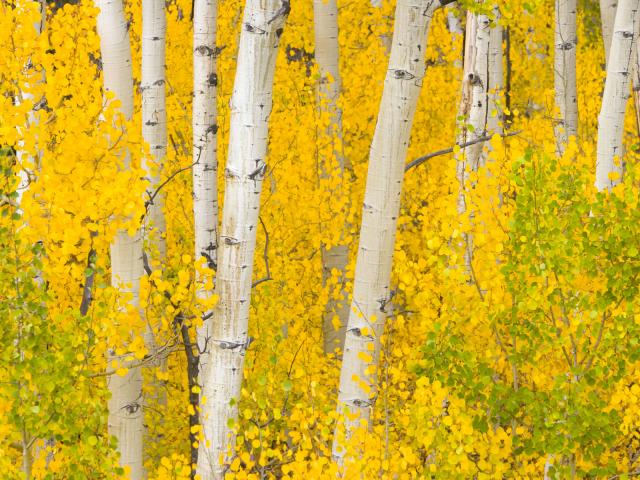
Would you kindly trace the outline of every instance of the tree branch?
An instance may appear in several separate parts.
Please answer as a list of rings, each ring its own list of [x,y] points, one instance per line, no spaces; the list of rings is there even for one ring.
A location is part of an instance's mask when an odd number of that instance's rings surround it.
[[[443,155],[453,152],[455,147],[450,147],[450,148],[439,150],[425,155],[417,158],[406,164],[405,169],[405,173],[411,169],[424,163],[432,158]],[[479,143],[485,142],[491,139],[493,135],[487,135],[467,142],[455,144],[461,148],[465,148],[473,145]],[[521,130],[503,134],[502,137],[505,138],[517,135],[522,132]]]

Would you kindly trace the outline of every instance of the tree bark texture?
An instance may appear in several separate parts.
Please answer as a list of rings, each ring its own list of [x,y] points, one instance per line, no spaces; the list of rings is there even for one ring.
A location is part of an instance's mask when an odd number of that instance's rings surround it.
[[[247,0],[244,13],[231,106],[229,149],[225,175],[225,194],[216,283],[219,301],[208,327],[211,334],[208,342],[209,356],[203,375],[203,397],[207,400],[201,402],[201,418],[204,438],[199,445],[197,473],[205,480],[222,478],[235,443],[233,424],[237,419],[238,405],[240,398],[245,354],[249,345],[248,320],[251,298],[252,278],[262,185],[267,166],[268,119],[272,108],[272,92],[276,58],[280,39],[289,10],[289,3],[278,0]]]

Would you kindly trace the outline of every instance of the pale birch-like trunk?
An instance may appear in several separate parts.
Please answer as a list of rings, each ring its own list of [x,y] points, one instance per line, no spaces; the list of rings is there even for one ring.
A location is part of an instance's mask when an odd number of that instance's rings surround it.
[[[129,368],[125,376],[109,375],[107,383],[111,396],[108,402],[108,431],[117,439],[121,465],[130,467],[130,480],[138,480],[144,477],[143,460],[143,422],[142,399],[142,379],[141,368]],[[125,119],[130,119],[133,112],[133,91],[132,64],[128,28],[123,9],[122,0],[96,0],[96,5],[99,10],[97,25],[100,42],[105,91],[111,91],[121,103],[121,111]],[[143,273],[142,252],[142,242],[139,230],[132,237],[125,231],[119,231],[111,246],[111,267],[112,285],[119,288],[122,293],[132,294],[131,306],[138,311],[140,280]],[[108,360],[109,366],[112,361],[121,362],[126,367],[128,362],[123,362],[124,357],[109,351]],[[126,153],[126,165],[130,162]]]
[[[464,29],[457,15],[456,16],[455,6],[446,6],[447,16],[447,27],[450,33],[455,34],[464,34]]]
[[[494,17],[494,21],[490,31],[488,67],[488,113],[487,128],[488,132],[501,135],[504,133],[503,102],[504,85],[503,46],[503,28],[500,22],[500,11],[497,6],[493,8]]]
[[[147,192],[147,209],[143,226],[144,248],[151,252],[149,256],[155,268],[161,268],[166,259],[166,224],[163,211],[164,195],[158,190],[160,183],[160,175],[167,152],[167,130],[165,73],[166,25],[165,0],[142,0],[142,63],[141,67],[142,117],[142,130],[143,140],[149,145],[149,156],[143,159],[143,166],[149,184]],[[166,405],[167,401],[165,382],[159,379],[156,369],[164,372],[167,368],[167,356],[158,354],[158,345],[155,335],[160,325],[156,320],[147,318],[147,324],[144,336],[145,346],[154,360],[147,365],[152,369],[150,373],[150,397],[146,403],[153,402],[158,406]]]
[[[22,149],[24,142],[19,140],[16,157],[20,166],[19,174],[20,182],[17,188],[16,207],[22,212],[22,200],[24,195],[28,190],[31,183],[36,177],[36,171],[40,168],[41,154],[39,149],[33,157]],[[22,466],[22,471],[27,480],[32,479],[32,470],[33,464],[41,455],[46,454],[46,465],[48,466],[53,457],[51,453],[46,453],[46,448],[54,445],[55,439],[51,438],[40,442],[30,437],[30,433],[24,428],[22,434],[22,449],[23,453]],[[44,69],[40,72],[33,72],[36,68],[30,59],[24,68],[31,81],[25,86],[31,87],[31,82],[36,85],[45,82],[46,78]],[[40,102],[35,102],[33,108],[28,112],[25,126],[19,130],[20,135],[29,129],[36,128],[38,122],[36,112],[44,100],[46,105],[46,99],[42,98]],[[40,20],[33,25],[38,36],[42,34],[46,24],[46,4],[45,0],[39,0]],[[14,99],[17,105],[27,101],[33,101],[35,97],[31,92],[22,90]],[[34,280],[38,286],[43,286],[44,282],[41,270],[37,270]],[[32,445],[36,445],[35,450]]]
[[[209,358],[202,375],[203,387],[202,394],[206,401],[201,403],[201,418],[203,438],[199,445],[197,472],[203,480],[223,479],[225,466],[233,455],[235,440],[234,430],[230,425],[237,421],[238,403],[240,399],[245,354],[249,344],[248,331],[248,320],[251,298],[252,278],[262,183],[265,174],[268,136],[268,120],[272,107],[272,87],[279,41],[289,9],[289,3],[278,0],[247,0],[245,8],[239,47],[233,95],[230,103],[231,111],[229,149],[225,175],[225,196],[219,248],[216,291],[220,298],[213,318],[209,320],[210,337],[208,342]]]
[[[166,256],[165,221],[163,210],[163,193],[156,191],[160,182],[160,174],[167,151],[167,118],[166,113],[165,68],[166,23],[165,6],[164,0],[143,0],[142,7],[143,22],[142,27],[142,76],[141,80],[142,102],[142,131],[143,139],[149,146],[149,156],[144,159],[143,167],[149,182],[148,199],[148,207],[144,226],[145,240],[149,242],[149,249],[155,254],[151,257],[162,262]]]
[[[555,135],[558,155],[564,152],[568,138],[577,136],[578,122],[578,112],[576,74],[576,55],[577,43],[576,22],[577,0],[555,0],[555,31],[554,70],[555,104],[559,112],[559,116],[554,123]]]
[[[28,170],[25,165],[30,164],[34,169],[38,167],[37,163],[40,159],[31,157],[21,149],[25,142],[19,141],[16,153],[16,157],[21,167],[18,173],[20,178],[20,182],[17,189],[17,195],[16,204],[20,207],[24,193],[27,191],[35,174],[34,170]],[[41,16],[39,22],[34,23],[34,28],[39,36],[44,30],[46,22],[46,2],[40,0],[39,4]],[[44,70],[40,73],[32,73],[30,72],[34,67],[30,59],[27,65],[25,65],[25,69],[36,84],[45,81],[45,74]],[[34,97],[32,93],[27,91],[21,91],[15,98],[16,104],[20,104],[26,101],[33,100]],[[28,112],[26,126],[25,130],[31,128],[37,122],[35,110],[39,106],[36,104],[33,109]]]
[[[428,32],[433,13],[446,2],[436,0],[397,0],[392,48],[376,127],[371,147],[354,284],[354,290],[346,334],[338,397],[338,412],[340,417],[333,443],[333,458],[340,466],[347,462],[345,444],[359,426],[368,423],[377,394],[377,369],[380,351],[380,338],[383,332],[391,295],[389,287],[404,168],[414,115],[426,67],[425,56]]]
[[[599,0],[600,8],[603,43],[605,54],[605,62],[608,63],[610,49],[617,6],[618,4],[618,0]]]
[[[217,20],[217,0],[194,0],[193,31],[193,110],[192,114],[193,136],[193,201],[196,262],[201,262],[213,272],[217,268],[218,228],[217,152],[217,107],[216,103],[217,79],[217,60],[218,50],[216,46]],[[198,348],[201,353],[199,359],[199,371],[203,372],[208,354],[207,340],[210,336],[209,322],[205,321],[196,330]],[[205,301],[213,295],[213,289],[205,287],[205,276],[198,274],[198,286],[196,294],[199,299]],[[210,310],[203,312],[205,318],[212,316]]]
[[[598,132],[596,174],[595,186],[598,190],[609,189],[621,182],[623,173],[623,160],[622,156],[623,143],[624,121],[627,101],[629,97],[629,81],[638,31],[638,10],[640,6],[640,0],[619,0],[615,20],[601,110],[598,120]]]
[[[337,174],[339,178],[339,186],[330,194],[341,196],[345,195],[345,160],[342,144],[342,112],[338,104],[342,84],[339,69],[338,20],[337,0],[314,0],[315,59],[319,67],[320,75],[318,91],[319,114],[329,116],[329,124],[326,130],[321,133],[321,142],[330,144],[332,158],[326,158],[326,154],[320,160],[321,177],[326,179]],[[348,245],[342,244],[332,246],[327,249],[323,243],[322,250],[323,284],[326,285],[335,269],[339,272],[338,285],[342,300],[333,300],[334,291],[329,292],[330,298],[325,308],[323,319],[323,344],[325,353],[332,353],[343,348],[345,331],[349,312],[348,295],[345,288],[345,272],[348,261]],[[338,221],[343,221],[345,212],[339,212]],[[340,327],[334,328],[334,317],[336,317]],[[342,225],[342,238],[346,233],[346,225]],[[331,167],[337,165],[339,171],[332,171]]]
[[[462,123],[459,127],[458,145],[486,136],[490,111],[489,79],[490,57],[491,23],[488,16],[468,12],[467,18],[461,104],[458,116]],[[484,151],[484,141],[463,148],[455,155],[459,190],[457,205],[458,212],[461,216],[467,212],[467,194],[470,173],[475,171],[486,162],[486,155]],[[471,267],[473,247],[473,239],[471,233],[465,233],[463,238],[465,267],[467,273],[471,273]]]

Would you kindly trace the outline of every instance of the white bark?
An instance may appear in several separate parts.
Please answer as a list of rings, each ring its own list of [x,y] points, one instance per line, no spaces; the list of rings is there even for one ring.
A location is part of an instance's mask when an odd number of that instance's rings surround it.
[[[559,155],[563,154],[568,138],[577,136],[578,120],[578,111],[576,77],[576,51],[577,43],[576,22],[577,0],[555,0],[555,34],[554,69],[555,103],[560,115],[554,124],[557,149]]]
[[[462,94],[458,117],[462,119],[463,124],[459,126],[458,145],[484,137],[487,133],[489,96],[488,89],[489,84],[490,32],[490,19],[485,15],[479,15],[469,12],[467,18],[464,67],[463,71]],[[484,163],[485,159],[483,152],[484,141],[461,149],[456,155],[457,175],[459,183],[458,212],[462,215],[466,210],[465,193],[470,172],[475,171]]]
[[[600,8],[602,33],[605,55],[605,62],[608,63],[609,55],[613,33],[613,30],[618,0],[599,0]]]
[[[218,238],[217,145],[217,108],[216,101],[217,73],[216,58],[218,54],[216,46],[217,18],[217,0],[194,0],[193,65],[194,69],[193,80],[194,84],[193,105],[193,195],[195,246],[195,258],[197,262],[204,257],[204,265],[214,271],[216,270]],[[210,335],[208,328],[209,322],[205,322],[197,330],[197,343],[200,352],[205,352],[207,339]],[[196,295],[203,301],[213,296],[213,289],[205,288],[204,284],[205,278],[198,274],[198,287]],[[207,355],[203,353],[199,358],[200,372],[204,371]],[[209,317],[212,312],[206,311],[202,314]]]
[[[338,12],[336,0],[313,0],[314,14],[315,58],[320,70],[320,77],[318,89],[318,101],[320,113],[329,116],[329,125],[321,141],[330,144],[332,148],[332,157],[337,160],[338,171],[332,173],[339,176],[340,185],[332,194],[342,196],[346,194],[342,187],[345,180],[345,159],[342,146],[342,112],[338,104],[342,85],[339,69]],[[322,247],[323,284],[326,285],[334,269],[340,272],[338,280],[343,301],[337,301],[330,298],[325,308],[323,319],[323,344],[325,353],[332,353],[337,349],[342,351],[344,343],[344,336],[349,312],[348,297],[345,287],[345,272],[348,261],[348,246],[340,244],[328,248]],[[322,178],[329,178],[331,174],[331,159],[325,155],[320,160]],[[338,317],[341,326],[336,330],[333,323],[334,316]],[[337,218],[342,221],[345,212],[330,212],[341,214]],[[346,232],[343,225],[343,237]]]
[[[405,162],[414,115],[426,67],[425,56],[429,26],[434,11],[443,4],[437,0],[397,0],[392,48],[376,127],[370,153],[370,160],[366,185],[352,302],[346,334],[338,397],[338,411],[348,439],[362,422],[368,422],[377,394],[377,370],[380,348],[380,338],[383,333],[390,294],[389,284]],[[346,453],[338,425],[334,439],[333,455],[338,464],[344,465]]]
[[[262,184],[265,173],[268,135],[268,120],[272,107],[272,87],[279,41],[289,9],[289,3],[278,0],[246,0],[231,107],[229,150],[225,174],[225,197],[219,249],[216,292],[220,295],[214,317],[208,321],[211,337],[208,342],[209,358],[202,376],[203,386],[202,396],[207,400],[200,405],[204,439],[199,445],[197,473],[205,480],[223,478],[224,465],[230,458],[226,453],[235,446],[235,434],[229,424],[237,419],[237,410],[240,397],[245,353],[248,346],[248,319],[251,297],[251,285]]]
[[[31,157],[27,152],[21,150],[25,142],[19,141],[16,153],[16,157],[21,168],[18,173],[20,178],[20,182],[17,188],[17,195],[16,204],[20,207],[24,193],[27,191],[34,176],[35,172],[26,168],[26,164],[37,167],[38,158]],[[34,28],[39,36],[44,30],[46,22],[46,2],[39,0],[41,18],[39,22],[34,23]],[[44,70],[40,73],[34,73],[30,71],[34,68],[30,59],[25,67],[25,72],[31,76],[36,84],[45,81],[45,74]],[[21,91],[15,98],[16,104],[20,104],[26,101],[31,101],[35,98],[32,93],[27,91]],[[34,108],[28,113],[25,131],[33,127],[37,121]]]
[[[167,129],[165,81],[165,65],[166,23],[164,0],[143,0],[142,9],[143,20],[142,31],[142,76],[141,80],[142,100],[142,132],[144,141],[149,145],[150,156],[144,159],[143,165],[149,184],[149,202],[151,196],[156,194],[149,205],[145,221],[145,240],[151,242],[151,250],[157,252],[157,258],[163,261],[166,255],[165,222],[163,211],[163,195],[161,191],[155,194],[160,182],[160,175],[167,150]]]
[[[598,121],[598,132],[596,174],[595,186],[600,190],[611,188],[619,183],[622,179],[623,170],[622,157],[624,122],[627,101],[629,97],[629,80],[638,29],[638,10],[640,6],[640,0],[620,0],[617,9],[606,80],[601,109]]]
[[[148,206],[143,227],[144,247],[151,251],[150,259],[154,260],[154,267],[159,267],[164,264],[166,253],[166,225],[163,209],[164,194],[157,190],[160,184],[160,176],[167,150],[165,70],[166,21],[165,0],[142,0],[142,76],[141,80],[142,102],[142,131],[143,139],[149,146],[149,157],[142,160],[149,184],[147,195]],[[166,405],[166,391],[164,383],[156,376],[155,368],[166,372],[167,364],[166,356],[157,356],[158,347],[155,334],[159,326],[157,321],[153,322],[148,319],[145,335],[145,345],[148,351],[156,359],[148,365],[155,370],[152,373],[150,397],[159,405]]]
[[[504,133],[503,114],[504,70],[503,63],[503,28],[500,22],[500,9],[496,6],[493,11],[494,13],[494,20],[490,32],[488,66],[488,113],[487,128],[488,132],[500,134]]]
[[[143,478],[143,422],[142,399],[142,377],[140,368],[130,368],[125,376],[110,375],[107,382],[111,397],[108,402],[108,426],[109,434],[117,438],[121,465],[130,467],[130,480],[139,480]],[[131,54],[128,29],[121,0],[96,0],[95,2],[100,11],[97,18],[97,26],[100,42],[105,90],[113,92],[121,104],[121,111],[126,119],[130,119],[133,112],[133,87]],[[132,294],[131,304],[136,310],[139,306],[140,279],[143,273],[141,237],[139,231],[132,237],[125,231],[119,231],[111,246],[111,265],[112,285],[119,288],[121,292]],[[108,356],[109,365],[114,360],[120,362],[124,359],[111,352]]]
[[[460,20],[456,14],[455,7],[453,6],[446,6],[447,16],[447,27],[450,33],[455,34],[464,34],[464,29],[461,24]]]

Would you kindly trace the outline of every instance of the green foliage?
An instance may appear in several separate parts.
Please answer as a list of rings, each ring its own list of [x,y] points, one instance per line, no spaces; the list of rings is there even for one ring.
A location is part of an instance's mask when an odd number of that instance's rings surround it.
[[[481,321],[491,333],[490,342],[481,348],[456,330],[456,322],[470,322],[470,317],[459,311],[451,312],[455,319],[446,329],[436,327],[430,335],[424,350],[426,362],[418,372],[448,387],[450,393],[464,400],[474,414],[474,427],[480,431],[500,427],[511,430],[515,464],[527,457],[553,455],[564,460],[554,467],[564,476],[563,469],[574,469],[576,456],[594,467],[580,475],[596,475],[614,471],[615,463],[602,463],[603,453],[615,448],[623,413],[609,404],[612,389],[632,372],[632,365],[638,361],[638,342],[640,327],[634,316],[638,301],[638,278],[640,274],[640,212],[638,206],[635,168],[630,167],[623,185],[612,193],[595,193],[590,170],[577,168],[574,159],[561,160],[530,150],[512,165],[510,181],[516,188],[504,195],[505,208],[514,208],[508,228],[508,242],[496,262],[499,267],[506,300],[492,304]]]

